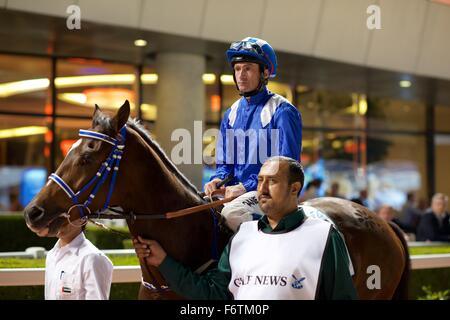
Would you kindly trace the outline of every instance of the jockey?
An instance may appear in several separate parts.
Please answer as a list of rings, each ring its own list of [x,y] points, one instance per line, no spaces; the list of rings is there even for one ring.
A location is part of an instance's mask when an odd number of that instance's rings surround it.
[[[209,196],[217,189],[217,184],[230,176],[235,177],[223,187],[226,198],[236,196],[240,196],[223,207],[222,214],[226,219],[228,225],[234,232],[242,222],[251,220],[261,214],[256,197],[257,176],[262,164],[268,157],[280,155],[300,160],[302,133],[302,122],[300,112],[285,98],[268,90],[266,86],[269,79],[276,77],[277,67],[277,58],[274,50],[266,41],[256,38],[248,37],[240,41],[232,43],[226,53],[227,59],[233,70],[233,77],[237,89],[242,97],[235,102],[225,113],[220,128],[220,134],[217,140],[216,157],[216,173],[211,177],[211,181],[205,185],[205,194]]]

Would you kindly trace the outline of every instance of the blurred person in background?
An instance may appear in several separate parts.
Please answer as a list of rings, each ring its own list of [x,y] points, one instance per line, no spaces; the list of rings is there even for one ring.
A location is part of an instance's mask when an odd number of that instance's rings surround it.
[[[419,224],[417,228],[417,241],[450,241],[450,216],[447,210],[448,206],[448,196],[444,194],[440,193],[436,193],[432,198],[431,204],[431,208],[427,210],[420,220]]]
[[[9,195],[10,206],[9,207],[9,211],[21,211],[24,209],[22,205],[20,204],[19,195],[19,191],[16,189],[18,188],[11,188]]]
[[[396,212],[392,206],[388,205],[383,205],[378,209],[377,214],[380,218],[388,223],[391,222],[396,224],[401,228],[403,232],[404,237],[408,242],[411,238],[406,234],[402,224],[396,217]]]
[[[340,184],[337,182],[333,182],[331,185],[330,189],[326,194],[326,196],[330,197],[345,198],[340,194],[339,190],[340,188]]]
[[[419,223],[423,213],[418,207],[418,205],[415,192],[407,192],[407,200],[402,208],[401,213],[399,219],[403,225],[406,232],[414,233],[415,235]]]
[[[322,184],[322,179],[318,178],[315,178],[307,184],[305,188],[305,192],[300,196],[299,202],[302,202],[311,199],[316,198],[320,196],[319,192]]]
[[[351,199],[351,201],[352,201],[366,207],[369,207],[368,194],[367,189],[363,189],[359,191],[359,196]]]

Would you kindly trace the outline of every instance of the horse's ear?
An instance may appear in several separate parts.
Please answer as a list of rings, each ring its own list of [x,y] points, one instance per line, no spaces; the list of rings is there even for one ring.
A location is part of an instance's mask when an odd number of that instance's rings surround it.
[[[101,112],[101,111],[100,107],[96,104],[95,105],[94,111],[93,115],[93,118],[95,118],[97,114],[97,113]]]
[[[101,112],[101,111],[100,107],[96,104],[95,105],[94,112],[92,118],[92,127],[95,127],[96,125],[96,119],[99,115]]]
[[[123,105],[122,105],[118,111],[118,112],[115,117],[116,122],[117,126],[116,130],[118,131],[119,130],[125,125],[128,120],[130,113],[130,105],[128,100],[126,100]]]

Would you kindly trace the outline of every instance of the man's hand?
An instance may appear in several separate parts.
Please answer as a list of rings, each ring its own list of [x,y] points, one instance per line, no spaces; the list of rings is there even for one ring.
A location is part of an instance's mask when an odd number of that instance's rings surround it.
[[[222,180],[218,178],[216,178],[214,179],[205,185],[205,188],[204,188],[206,196],[210,196],[212,192],[218,189],[217,186],[217,184],[221,182]],[[224,186],[220,187],[223,188],[224,188]]]
[[[236,197],[246,193],[246,190],[242,183],[237,184],[239,185],[230,186],[226,187],[225,192],[225,198]]]
[[[157,267],[161,264],[167,255],[163,248],[162,248],[158,242],[151,240],[144,239],[139,236],[138,235],[138,239],[133,238],[133,244],[137,255],[139,259],[144,259],[146,263],[152,266]]]

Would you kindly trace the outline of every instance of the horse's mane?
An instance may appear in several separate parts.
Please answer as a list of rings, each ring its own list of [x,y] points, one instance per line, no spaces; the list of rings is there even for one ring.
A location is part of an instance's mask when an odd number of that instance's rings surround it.
[[[143,125],[140,124],[138,119],[134,119],[130,118],[127,123],[127,125],[136,131],[143,139],[157,154],[161,160],[178,179],[188,187],[197,195],[200,195],[197,189],[178,168],[174,164],[168,157],[159,144],[151,137],[149,132],[145,129]]]

